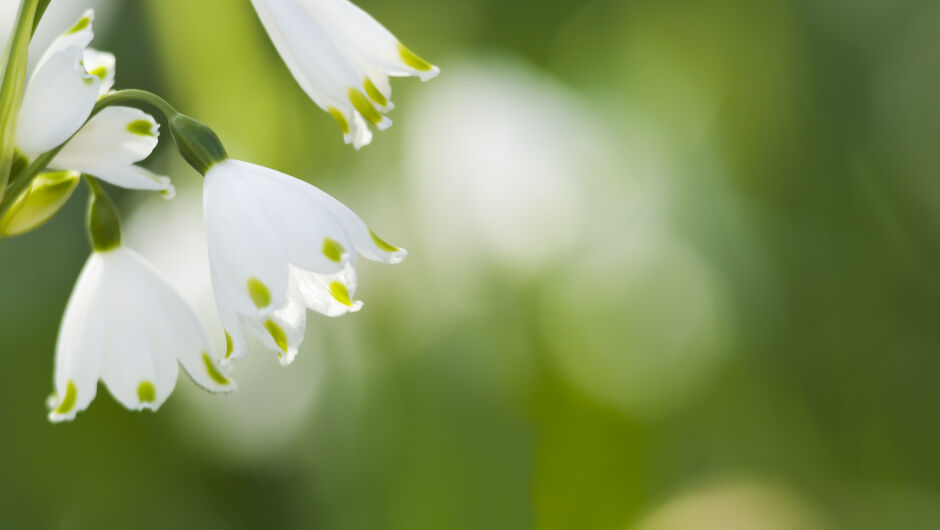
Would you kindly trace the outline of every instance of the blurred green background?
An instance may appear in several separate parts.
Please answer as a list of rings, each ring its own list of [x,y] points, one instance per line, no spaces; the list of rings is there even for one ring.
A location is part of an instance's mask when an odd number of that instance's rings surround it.
[[[360,265],[363,312],[334,321],[311,313],[305,346],[295,364],[285,369],[259,347],[236,369],[237,395],[210,396],[182,376],[176,392],[157,414],[126,412],[101,388],[94,404],[71,424],[51,425],[45,418],[59,318],[88,250],[82,222],[84,197],[78,195],[54,221],[30,235],[0,242],[0,527],[45,529],[199,528],[444,529],[924,529],[940,527],[939,388],[940,284],[935,278],[940,262],[940,4],[931,0],[828,0],[358,1],[411,48],[443,68],[441,77],[425,85],[413,79],[394,81],[396,124],[359,153],[344,145],[335,122],[307,99],[281,62],[246,0],[97,0],[96,46],[118,55],[118,87],[151,89],[217,130],[232,154],[304,178],[347,203],[385,238],[410,250],[409,258],[399,266]],[[150,258],[215,327],[200,216],[200,179],[165,142],[146,165],[173,177],[180,193],[174,201],[117,191],[130,244]],[[49,38],[79,16],[85,2],[55,0],[37,38]]]

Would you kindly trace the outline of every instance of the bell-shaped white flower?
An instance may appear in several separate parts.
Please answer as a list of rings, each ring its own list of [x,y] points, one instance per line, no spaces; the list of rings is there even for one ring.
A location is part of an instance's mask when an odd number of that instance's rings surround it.
[[[157,410],[175,388],[179,361],[198,385],[215,392],[233,391],[236,386],[217,365],[217,357],[206,333],[189,305],[151,266],[132,250],[119,246],[105,251],[95,251],[84,266],[67,306],[58,337],[55,368],[55,393],[50,399],[50,420],[56,422],[74,419],[75,414],[87,408],[95,396],[99,378],[103,381],[111,393],[122,405],[133,410]]]
[[[276,48],[297,81],[315,103],[334,117],[342,129],[346,144],[352,143],[357,150],[371,142],[372,134],[366,125],[367,120],[382,131],[393,123],[382,113],[392,109],[390,76],[415,76],[426,81],[436,76],[440,70],[406,48],[394,35],[368,14],[347,0],[251,0]]]
[[[408,255],[405,250],[392,246],[375,235],[357,215],[337,200],[314,186],[279,172],[252,164],[229,159],[212,166],[205,175],[204,211],[213,288],[220,316],[226,331],[227,349],[223,364],[246,355],[246,334],[251,333],[277,354],[282,364],[290,364],[304,336],[307,308],[333,317],[361,309],[362,303],[353,298],[357,287],[355,266],[358,253],[371,260],[391,264],[400,262]]]
[[[17,128],[17,149],[29,160],[68,141],[50,164],[50,168],[76,171],[95,176],[114,185],[132,189],[157,190],[172,198],[174,190],[169,178],[157,175],[135,164],[149,156],[158,143],[159,127],[153,117],[137,109],[125,107],[108,107],[88,120],[97,98],[109,92],[114,85],[116,60],[112,54],[87,48],[93,37],[94,11],[88,10],[75,24],[52,43],[34,67],[25,91]]]

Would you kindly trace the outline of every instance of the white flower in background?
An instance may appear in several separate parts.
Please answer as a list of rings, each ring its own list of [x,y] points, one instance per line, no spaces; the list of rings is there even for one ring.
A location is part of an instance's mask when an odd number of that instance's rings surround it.
[[[68,141],[68,143],[50,164],[51,168],[77,171],[95,176],[112,184],[133,189],[157,190],[171,196],[174,190],[168,178],[156,175],[134,164],[148,157],[158,142],[158,126],[152,117],[140,110],[123,107],[110,107],[88,120],[97,99],[112,89],[115,76],[115,59],[112,54],[87,48],[93,37],[94,11],[88,10],[74,25],[51,44],[36,64],[27,82],[17,128],[17,150],[30,161]]]
[[[399,42],[397,38],[368,14],[347,0],[251,0],[272,41],[298,83],[318,106],[332,115],[341,126],[346,144],[352,143],[357,149],[370,143],[372,135],[365,122],[369,121],[381,131],[393,123],[381,113],[392,109],[390,76],[415,76],[426,81],[436,76],[440,70],[419,57]]]
[[[226,331],[227,349],[223,364],[246,355],[246,331],[251,332],[277,354],[282,364],[290,364],[304,335],[308,308],[328,316],[338,316],[361,309],[362,303],[353,299],[357,285],[355,267],[357,252],[371,260],[391,264],[400,262],[408,255],[405,250],[392,246],[376,236],[356,214],[337,200],[312,185],[279,172],[252,164],[229,159],[214,165],[205,175],[204,211],[213,287],[220,318]]]
[[[217,366],[217,357],[205,332],[189,305],[152,267],[133,251],[119,245],[113,249],[94,252],[84,266],[67,306],[57,341],[55,377],[55,395],[50,398],[50,420],[56,422],[73,419],[76,413],[87,408],[95,396],[98,380],[102,380],[116,399],[130,410],[158,409],[174,389],[178,373],[177,362],[181,363],[196,383],[211,391],[220,392],[233,391],[236,387]]]

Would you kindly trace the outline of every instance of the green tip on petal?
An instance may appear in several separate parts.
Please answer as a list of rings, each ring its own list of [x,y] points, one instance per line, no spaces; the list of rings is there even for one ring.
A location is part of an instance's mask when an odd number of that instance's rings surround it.
[[[333,281],[329,287],[331,295],[340,303],[347,306],[352,306],[353,304],[348,291],[345,285],[337,281]]]
[[[269,332],[275,343],[283,352],[287,352],[288,346],[287,336],[284,330],[276,323],[272,320],[268,319],[264,324],[265,329]]]
[[[142,381],[138,387],[137,392],[138,398],[141,403],[154,403],[156,400],[156,390],[154,386],[151,382],[147,381]]]
[[[216,367],[208,353],[204,352],[203,351],[202,356],[207,373],[212,380],[218,384],[224,386],[230,384],[230,382]]]
[[[88,27],[92,23],[89,17],[85,16],[78,21],[73,27],[66,32],[66,35],[74,34],[79,32],[83,30]]]
[[[260,309],[267,307],[271,304],[272,300],[270,290],[260,279],[253,277],[247,281],[247,290],[254,304]]]
[[[227,332],[225,332],[226,345],[226,349],[225,358],[228,359],[233,352],[234,348],[233,341],[231,335]]]
[[[433,66],[410,50],[402,44],[398,42],[398,51],[401,58],[404,63],[414,69],[420,71],[427,71],[432,70]]]
[[[329,112],[333,117],[339,125],[341,129],[344,134],[349,134],[350,130],[348,121],[341,111],[340,111],[335,107],[330,107]]]
[[[364,82],[364,87],[365,91],[369,98],[377,104],[383,107],[388,107],[388,101],[386,97],[381,93],[369,78],[366,78]]]
[[[68,414],[74,407],[77,401],[77,390],[73,381],[69,380],[67,384],[66,394],[61,402],[54,412],[56,414]]]
[[[363,117],[377,126],[381,123],[383,119],[382,116],[362,91],[355,88],[350,88],[348,91],[348,97],[354,108],[361,113]]]
[[[340,262],[345,251],[344,247],[338,242],[330,238],[325,238],[322,249],[323,254],[332,261],[336,262]]]
[[[370,229],[369,231],[371,238],[376,245],[382,250],[386,252],[398,252],[400,249],[392,245],[385,241],[376,234]]]
[[[128,124],[126,128],[131,133],[143,136],[155,136],[153,130],[153,126],[152,122],[145,120],[137,120]]]

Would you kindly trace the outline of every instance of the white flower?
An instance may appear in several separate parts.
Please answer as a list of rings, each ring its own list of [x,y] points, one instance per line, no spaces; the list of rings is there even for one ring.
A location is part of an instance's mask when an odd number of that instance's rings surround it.
[[[382,131],[393,123],[381,113],[392,109],[390,76],[416,76],[425,81],[437,76],[439,69],[419,57],[399,42],[397,38],[368,14],[347,0],[251,0],[272,41],[298,83],[318,106],[333,115],[343,131],[345,142],[358,149],[371,141],[372,133],[365,124],[366,119]]]
[[[69,141],[51,163],[50,168],[76,171],[92,175],[115,185],[133,189],[156,190],[172,196],[173,188],[168,178],[156,175],[134,164],[148,157],[158,142],[158,126],[153,118],[140,110],[124,107],[110,107],[88,120],[98,98],[112,89],[115,76],[115,59],[112,54],[87,48],[93,37],[93,11],[89,10],[75,24],[52,43],[33,68],[26,85],[18,121],[16,141],[17,149],[28,161]]]
[[[93,252],[83,269],[68,303],[58,337],[55,374],[55,395],[50,398],[50,420],[56,422],[73,419],[76,413],[87,408],[95,396],[98,380],[102,379],[114,397],[130,410],[158,409],[176,386],[179,362],[198,384],[212,391],[233,391],[235,386],[216,365],[216,355],[204,330],[188,304],[152,267],[133,251],[122,246],[110,250]]]
[[[115,106],[105,108],[85,124],[68,142],[50,163],[49,168],[74,170],[97,177],[116,186],[133,189],[161,191],[167,197],[173,197],[174,188],[169,178],[157,175],[146,169],[134,164],[149,156],[158,143],[159,125],[153,117],[135,108]]]
[[[399,263],[407,256],[407,251],[388,244],[373,233],[357,215],[337,200],[314,186],[279,172],[252,164],[229,159],[214,165],[205,175],[204,211],[213,288],[220,317],[226,330],[227,350],[223,364],[244,356],[246,352],[246,331],[256,336],[270,349],[276,352],[282,364],[290,364],[303,338],[308,308],[328,316],[338,316],[361,309],[362,303],[355,300],[357,251],[368,259],[389,264]]]

